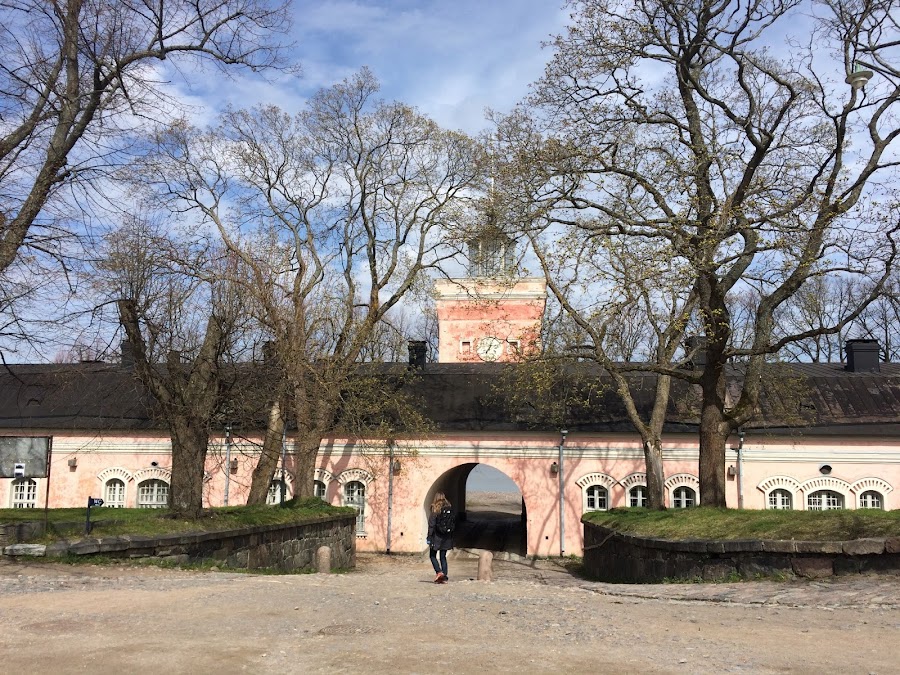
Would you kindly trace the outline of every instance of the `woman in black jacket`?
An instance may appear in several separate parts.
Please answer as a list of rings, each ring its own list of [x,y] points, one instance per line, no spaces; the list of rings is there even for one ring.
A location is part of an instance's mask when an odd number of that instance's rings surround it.
[[[448,580],[447,551],[453,549],[451,524],[451,532],[442,532],[439,523],[445,521],[453,522],[452,508],[450,502],[442,492],[437,492],[432,502],[428,523],[427,543],[430,550],[430,559],[436,574],[434,583],[444,583]],[[440,565],[437,556],[440,551]]]

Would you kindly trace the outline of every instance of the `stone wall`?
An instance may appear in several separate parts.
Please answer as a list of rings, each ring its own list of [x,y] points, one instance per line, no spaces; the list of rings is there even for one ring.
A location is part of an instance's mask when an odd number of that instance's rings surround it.
[[[29,539],[41,536],[44,532],[44,522],[29,521],[31,522],[26,522],[7,524],[0,524],[0,550],[10,545]]]
[[[599,580],[617,583],[654,583],[691,580],[720,581],[735,578],[794,576],[820,578],[836,575],[870,572],[900,573],[900,538],[864,539],[840,542],[772,541],[768,540],[676,541],[639,537],[622,533],[584,521],[584,566],[588,574]]]
[[[6,546],[2,551],[7,555],[44,555],[50,557],[99,554],[110,557],[133,559],[168,561],[180,564],[191,562],[212,561],[224,568],[250,569],[267,568],[288,571],[313,570],[316,566],[316,552],[322,545],[331,547],[331,569],[347,569],[355,566],[356,544],[356,516],[352,514],[309,522],[251,527],[238,530],[155,536],[129,536],[94,538],[81,538],[75,541],[60,541],[49,545],[15,544]]]

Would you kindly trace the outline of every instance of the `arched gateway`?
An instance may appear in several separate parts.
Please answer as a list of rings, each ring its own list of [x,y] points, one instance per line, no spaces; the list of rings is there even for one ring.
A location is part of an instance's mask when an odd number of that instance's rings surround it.
[[[477,463],[465,463],[452,468],[438,477],[426,493],[422,510],[425,527],[435,493],[442,492],[448,497],[457,515],[457,526],[454,536],[454,546],[458,549],[480,549],[523,556],[527,555],[527,514],[525,502],[520,489],[515,492],[499,492],[482,483],[480,487],[489,489],[469,489],[470,475],[481,464]],[[505,477],[512,484],[516,483],[497,468],[495,472]]]

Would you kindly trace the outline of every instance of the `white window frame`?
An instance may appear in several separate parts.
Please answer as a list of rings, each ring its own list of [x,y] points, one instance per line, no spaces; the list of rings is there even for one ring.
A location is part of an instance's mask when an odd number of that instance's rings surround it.
[[[884,496],[879,492],[875,490],[866,490],[859,495],[858,500],[858,509],[865,509],[884,510]]]
[[[794,496],[790,490],[782,487],[771,490],[766,496],[766,509],[771,510],[793,510]]]
[[[697,492],[691,487],[687,485],[680,485],[672,490],[672,508],[690,508],[697,505]]]
[[[856,497],[857,508],[873,508],[862,506],[861,494],[871,491],[877,493],[880,497],[881,503],[880,510],[889,510],[893,505],[889,503],[890,495],[893,491],[893,486],[885,480],[877,477],[870,476],[857,480],[850,486],[850,490]]]
[[[37,502],[37,481],[30,478],[19,478],[12,481],[10,491],[11,503],[11,507],[15,509],[36,508]]]
[[[576,481],[576,485],[582,489],[582,513],[600,510],[607,510],[612,507],[612,497],[613,493],[612,489],[618,482],[611,476],[607,474],[599,472],[594,472],[582,476]],[[596,498],[592,495],[589,496],[590,489],[599,487],[605,489],[606,493],[606,506],[602,508],[598,508],[588,505]]]
[[[639,508],[646,507],[647,501],[647,485],[639,484],[629,488],[627,493],[628,505],[631,508]]]
[[[836,510],[842,510],[846,508],[846,499],[844,494],[835,490],[821,489],[808,494],[806,499],[807,505],[807,510],[815,511]]]
[[[314,478],[313,492],[314,496],[318,497],[324,501],[326,499],[327,491],[327,485],[322,481]]]
[[[686,508],[701,505],[701,496],[699,488],[699,481],[698,477],[692,474],[683,473],[671,476],[665,480],[664,484],[669,493],[669,503],[674,508]],[[687,499],[679,489],[686,488],[693,494],[690,505],[680,506],[679,504]]]
[[[138,483],[137,488],[137,508],[148,508],[159,509],[168,507],[168,499],[170,484],[161,478],[148,478]],[[147,495],[151,497],[151,500],[146,500]]]
[[[267,493],[266,504],[271,505],[279,505],[281,502],[281,493],[284,489],[284,501],[288,501],[291,497],[291,492],[289,482],[281,477],[272,477]]]
[[[820,492],[831,492],[839,494],[843,509],[850,508],[852,503],[850,498],[851,486],[847,481],[831,475],[821,475],[805,481],[799,485],[804,495],[803,503],[805,510],[833,510],[835,506],[823,506],[818,496],[811,502],[813,495]]]
[[[586,487],[584,491],[585,497],[584,512],[594,511],[607,511],[609,508],[609,491],[606,486],[598,484],[594,484]]]
[[[350,506],[357,509],[356,529],[357,534],[365,534],[365,523],[367,492],[367,485],[363,482],[359,480],[351,480],[343,484],[343,502],[344,506]]]
[[[366,504],[370,495],[370,487],[375,477],[366,470],[357,468],[351,468],[343,471],[335,477],[340,486],[340,499],[342,505],[356,506],[356,504],[347,504],[347,484],[354,482],[360,482],[364,487],[364,500],[362,512],[358,513],[357,522],[357,530],[356,534],[358,538],[366,538],[365,523],[366,514],[365,510]]]
[[[105,481],[103,491],[104,507],[111,508],[124,508],[126,501],[126,483],[121,477],[114,477]],[[116,488],[117,495],[112,493],[111,489],[114,483],[120,484]]]

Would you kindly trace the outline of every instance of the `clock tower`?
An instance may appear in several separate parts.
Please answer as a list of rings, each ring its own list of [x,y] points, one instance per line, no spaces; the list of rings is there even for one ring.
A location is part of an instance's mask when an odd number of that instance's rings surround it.
[[[469,275],[463,278],[437,280],[435,286],[439,333],[439,363],[511,361],[538,349],[540,327],[546,303],[546,284],[543,278],[516,278],[512,276],[514,258],[512,241],[499,231],[477,237],[469,242]]]

